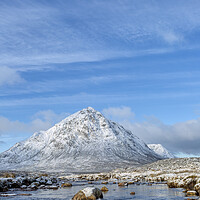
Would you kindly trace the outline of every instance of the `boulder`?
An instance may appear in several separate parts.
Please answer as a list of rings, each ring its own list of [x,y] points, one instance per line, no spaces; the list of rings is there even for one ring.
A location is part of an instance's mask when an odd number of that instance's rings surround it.
[[[32,185],[36,185],[37,187],[41,184],[38,182],[34,182],[30,184]]]
[[[42,189],[43,189],[47,186],[44,185],[41,185],[37,188]]]
[[[70,183],[64,183],[60,186],[63,187],[72,187],[72,184]]]
[[[52,177],[54,178],[51,178],[52,183],[57,183],[58,181],[56,177]]]
[[[109,191],[107,187],[103,186],[101,189],[101,191],[105,192]]]
[[[49,182],[45,179],[41,178],[39,182],[41,183],[39,184],[46,184],[46,182]]]
[[[33,183],[29,186],[27,186],[33,190],[39,189],[38,188],[38,186],[35,182]]]
[[[80,190],[77,194],[76,193],[72,199],[73,200],[87,200],[87,198],[85,194],[81,191]]]
[[[87,187],[80,191],[76,194],[74,196],[72,199],[73,200],[95,200],[101,198],[103,198],[103,195],[101,190],[97,188],[93,187]]]
[[[53,184],[51,180],[48,180],[46,183],[46,185],[52,185]]]
[[[88,187],[82,190],[86,196],[87,197],[91,196],[92,195],[93,195],[97,198],[95,199],[103,198],[103,196],[102,191],[98,188],[92,187]]]
[[[198,194],[200,197],[200,183],[197,183],[194,187],[194,189]]]
[[[12,182],[10,186],[12,188],[19,188],[23,185],[21,183],[15,180],[15,181]]]
[[[8,188],[5,186],[0,186],[0,192],[4,192],[8,191]]]
[[[192,178],[186,178],[188,179],[184,180],[184,188],[188,190],[194,190],[194,186],[196,185],[196,180]]]
[[[22,178],[22,185],[24,185],[29,186],[27,185],[31,184],[30,178],[29,180],[26,176],[26,178]]]
[[[186,196],[196,196],[197,194],[197,192],[192,190],[191,191],[187,191]]]
[[[91,196],[87,197],[87,200],[96,200],[96,197],[92,194]]]
[[[41,180],[41,178],[37,178],[36,181],[36,182],[40,182]]]
[[[127,186],[129,184],[126,182],[122,182],[118,183],[118,186],[123,187],[123,186]]]
[[[55,185],[51,185],[46,187],[48,189],[50,189],[57,190],[58,188],[59,187]]]
[[[22,185],[21,188],[22,189],[26,189],[28,187],[26,185]]]

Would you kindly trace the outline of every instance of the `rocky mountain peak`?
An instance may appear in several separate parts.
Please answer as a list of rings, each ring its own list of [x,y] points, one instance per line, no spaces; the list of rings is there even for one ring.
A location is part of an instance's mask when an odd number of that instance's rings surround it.
[[[169,158],[175,158],[175,156],[164,147],[160,144],[148,144],[148,147],[151,149],[157,154],[166,159]]]
[[[104,170],[108,170],[128,165],[138,165],[148,163],[162,158],[156,154],[141,140],[130,131],[126,130],[124,127],[105,118],[101,113],[90,107],[88,107],[69,116],[48,130],[39,132],[34,134],[28,139],[15,145],[7,151],[0,154],[0,169],[30,169],[34,168],[45,170],[85,171]]]

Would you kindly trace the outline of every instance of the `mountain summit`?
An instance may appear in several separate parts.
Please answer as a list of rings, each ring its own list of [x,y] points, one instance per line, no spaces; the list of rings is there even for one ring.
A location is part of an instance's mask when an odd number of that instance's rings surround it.
[[[34,133],[29,139],[16,144],[8,150],[0,154],[0,169],[36,170],[79,172],[105,171],[130,165],[139,165],[155,161],[162,158],[156,154],[141,140],[130,131],[127,130],[122,126],[107,119],[99,112],[90,107],[88,107],[68,117],[48,130]]]
[[[165,159],[171,158],[175,158],[175,156],[164,147],[160,144],[148,144],[148,147],[154,151],[155,153],[159,155]]]

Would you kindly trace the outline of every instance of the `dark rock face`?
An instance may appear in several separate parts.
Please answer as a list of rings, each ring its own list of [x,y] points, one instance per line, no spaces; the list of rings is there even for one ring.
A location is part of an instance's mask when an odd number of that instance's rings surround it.
[[[4,192],[8,191],[8,189],[5,185],[4,187],[1,183],[0,188],[0,192]]]

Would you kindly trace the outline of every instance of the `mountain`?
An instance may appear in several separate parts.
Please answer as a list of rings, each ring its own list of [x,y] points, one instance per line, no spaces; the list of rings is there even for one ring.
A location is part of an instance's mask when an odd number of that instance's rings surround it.
[[[8,150],[0,154],[0,169],[36,170],[56,171],[79,172],[91,172],[106,171],[125,166],[146,164],[158,160],[162,158],[156,154],[141,140],[132,133],[120,125],[107,119],[99,112],[90,107],[88,107],[68,117],[48,130],[34,133],[29,139],[16,144]]]
[[[176,157],[165,148],[160,144],[148,144],[148,147],[154,151],[155,153],[159,155],[165,159],[170,158],[174,158]]]

